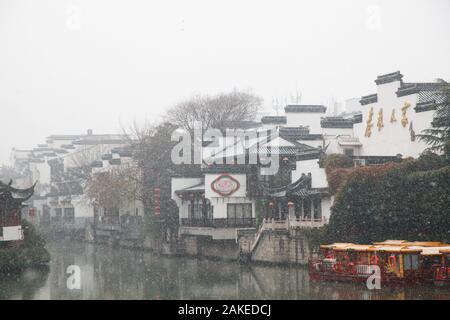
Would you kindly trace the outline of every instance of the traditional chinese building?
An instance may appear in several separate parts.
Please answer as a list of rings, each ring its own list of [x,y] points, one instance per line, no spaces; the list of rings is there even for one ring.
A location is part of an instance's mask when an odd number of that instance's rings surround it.
[[[434,111],[439,104],[443,102],[443,97],[438,83],[426,83],[404,82],[402,74],[398,71],[390,74],[378,76],[376,80],[376,93],[362,97],[360,101],[362,108],[362,121],[354,126],[354,135],[359,138],[361,144],[359,152],[360,156],[382,156],[417,157],[428,147],[426,143],[416,138],[416,134],[420,134],[423,130],[431,128],[434,117]]]
[[[286,105],[284,116],[266,116],[261,118],[261,125],[251,130],[261,133],[268,129],[277,133],[261,144],[257,137],[252,143],[256,148],[245,150],[237,150],[238,143],[223,142],[223,152],[216,154],[206,147],[201,151],[205,158],[222,159],[223,164],[227,158],[248,160],[254,150],[264,153],[269,149],[278,156],[279,166],[277,174],[267,175],[260,174],[264,167],[261,163],[253,164],[204,165],[197,175],[178,175],[172,179],[172,197],[178,205],[180,220],[180,238],[189,237],[188,247],[196,247],[191,253],[200,253],[203,247],[212,247],[216,240],[239,241],[240,235],[247,232],[251,235],[240,249],[244,249],[257,260],[279,259],[267,253],[266,249],[279,246],[260,235],[269,230],[288,233],[276,240],[287,244],[277,249],[283,252],[283,261],[298,262],[306,257],[305,244],[299,231],[303,228],[318,227],[328,223],[334,198],[329,195],[327,178],[320,160],[324,155],[333,153],[344,154],[352,158],[355,165],[376,165],[391,161],[399,161],[406,157],[418,157],[428,146],[417,139],[415,135],[431,127],[434,119],[434,110],[443,100],[438,83],[404,83],[400,72],[389,73],[376,78],[377,93],[351,100],[347,111],[339,115],[327,116],[327,107],[320,105]],[[255,226],[258,217],[260,228],[255,235],[252,230]],[[208,239],[203,244],[193,239]],[[293,259],[292,251],[297,252]]]
[[[21,210],[24,206],[24,202],[31,198],[33,194],[35,185],[32,186],[26,189],[19,189],[12,187],[12,180],[8,185],[0,181],[0,241],[16,241],[23,240],[24,235],[23,234],[21,218]]]

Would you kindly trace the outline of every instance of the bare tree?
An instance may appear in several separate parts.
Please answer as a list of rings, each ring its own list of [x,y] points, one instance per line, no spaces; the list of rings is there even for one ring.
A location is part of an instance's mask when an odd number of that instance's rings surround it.
[[[185,101],[179,103],[168,110],[166,117],[167,121],[174,125],[180,126],[190,131],[194,129],[194,122],[198,121],[202,123],[203,129],[213,128],[222,129],[236,126],[240,121],[253,120],[260,109],[262,104],[262,99],[250,93],[236,91],[229,93],[223,93],[212,96],[195,96]]]
[[[87,185],[86,192],[88,199],[100,206],[107,209],[118,209],[123,205],[136,200],[142,200],[142,188],[140,174],[140,170],[135,165],[122,165],[104,172],[94,174]]]
[[[69,171],[72,179],[78,179],[82,182],[88,181],[91,177],[91,166],[92,162],[96,161],[101,160],[102,155],[109,151],[108,147],[102,144],[87,146],[83,149],[77,151],[70,155],[70,160]]]

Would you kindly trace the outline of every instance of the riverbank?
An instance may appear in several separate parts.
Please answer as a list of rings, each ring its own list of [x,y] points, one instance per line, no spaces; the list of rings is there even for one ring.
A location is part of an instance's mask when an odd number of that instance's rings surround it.
[[[0,250],[0,273],[18,273],[29,267],[35,267],[47,264],[50,260],[50,255],[46,248],[44,239],[38,234],[33,226],[27,222],[23,220],[22,227],[24,234],[24,240],[21,241],[1,243]]]
[[[138,299],[217,299],[221,300],[236,299],[294,299],[298,300],[315,299],[450,299],[450,292],[444,289],[420,286],[401,288],[381,288],[381,290],[368,290],[365,285],[359,284],[311,281],[307,270],[298,266],[283,266],[252,264],[244,266],[235,261],[223,261],[183,257],[173,257],[163,256],[140,250],[133,250],[86,243],[66,241],[48,242],[46,246],[52,258],[49,264],[49,271],[47,275],[28,269],[19,277],[0,278],[0,291],[4,299]],[[67,284],[68,275],[67,268],[72,265],[77,265],[80,269],[80,289],[68,289]],[[29,280],[34,273],[34,281]]]

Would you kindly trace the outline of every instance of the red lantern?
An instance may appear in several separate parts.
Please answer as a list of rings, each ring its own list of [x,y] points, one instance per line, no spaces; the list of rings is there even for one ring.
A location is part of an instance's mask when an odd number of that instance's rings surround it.
[[[270,208],[274,208],[274,202],[270,202],[269,205]]]
[[[160,215],[160,188],[154,188],[153,192],[154,200],[154,214],[156,215]]]

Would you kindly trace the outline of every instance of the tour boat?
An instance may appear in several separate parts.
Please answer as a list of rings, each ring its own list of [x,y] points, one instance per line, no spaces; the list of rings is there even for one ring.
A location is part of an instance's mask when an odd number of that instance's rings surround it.
[[[403,240],[387,240],[383,242],[376,242],[370,245],[347,243],[336,243],[320,246],[320,258],[309,262],[309,270],[310,278],[314,280],[318,279],[340,281],[366,282],[369,277],[379,270],[381,283],[388,284],[419,283],[427,282],[442,285],[450,284],[450,245],[434,242],[410,242]]]

